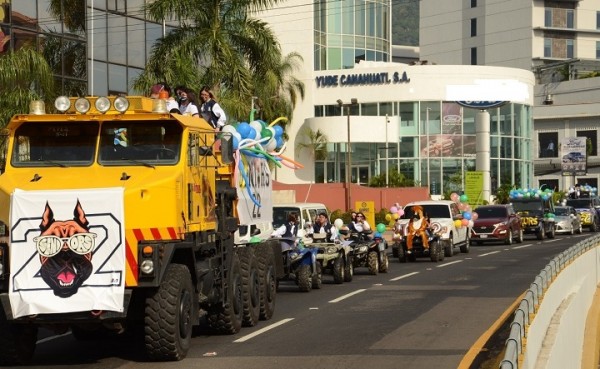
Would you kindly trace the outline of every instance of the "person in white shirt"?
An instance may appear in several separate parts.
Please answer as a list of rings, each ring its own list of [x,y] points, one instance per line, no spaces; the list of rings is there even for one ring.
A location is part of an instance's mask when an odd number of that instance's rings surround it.
[[[179,103],[179,109],[182,115],[199,116],[199,111],[196,103],[194,94],[187,88],[183,86],[178,86],[175,90],[177,95],[177,99]]]
[[[371,228],[365,217],[364,213],[358,212],[356,216],[356,220],[353,223],[354,228],[358,233],[371,230]]]
[[[323,213],[319,213],[313,226],[309,231],[310,234],[320,233],[328,235],[325,238],[330,242],[334,242],[338,238],[338,234],[337,230],[329,221],[328,217],[326,213],[322,212]]]
[[[295,240],[292,240],[297,236],[298,228],[298,219],[296,213],[290,213],[287,218],[287,222],[282,225],[278,228],[272,232],[271,237],[279,237],[286,238],[281,240],[282,250],[285,251],[291,249],[295,247]]]
[[[203,118],[217,131],[221,131],[225,125],[227,119],[224,111],[220,105],[216,102],[215,97],[213,93],[208,86],[204,86],[200,92],[200,98],[202,102],[200,109],[200,113]]]

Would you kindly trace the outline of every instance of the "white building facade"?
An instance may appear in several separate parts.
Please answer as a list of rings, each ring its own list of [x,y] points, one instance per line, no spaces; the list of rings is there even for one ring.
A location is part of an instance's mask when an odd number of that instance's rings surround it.
[[[349,166],[353,183],[367,184],[372,177],[398,172],[419,185],[429,186],[432,195],[440,195],[449,190],[462,190],[461,179],[466,171],[485,169],[490,172],[491,190],[504,183],[532,184],[533,178],[532,116],[534,73],[520,69],[500,67],[432,65],[411,65],[389,62],[391,53],[389,25],[389,2],[369,3],[358,1],[342,1],[337,9],[327,0],[314,5],[293,0],[282,7],[260,15],[270,23],[281,43],[284,53],[298,52],[304,57],[304,68],[295,75],[306,84],[306,97],[298,105],[287,131],[290,138],[285,155],[305,165],[301,170],[278,169],[276,179],[285,183],[345,182]],[[305,128],[326,134],[328,154],[326,160],[316,160],[310,150],[301,150],[298,144],[307,143]],[[502,101],[506,104],[488,109],[482,117],[479,110],[463,107],[456,101]],[[487,150],[488,161],[478,164],[477,159],[482,148]],[[479,127],[489,126],[488,136],[479,136]],[[358,25],[364,20],[365,28]]]

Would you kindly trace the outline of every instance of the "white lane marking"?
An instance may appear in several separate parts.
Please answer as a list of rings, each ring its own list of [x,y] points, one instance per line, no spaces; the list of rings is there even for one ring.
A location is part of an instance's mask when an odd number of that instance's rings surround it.
[[[37,344],[39,344],[51,341],[68,335],[70,335],[72,334],[70,331],[59,335],[56,335],[44,338],[37,341]]]
[[[360,289],[358,290],[353,292],[342,296],[333,300],[330,300],[329,303],[336,303],[352,296],[363,292],[367,290],[365,289]]]
[[[410,277],[411,276],[418,274],[420,273],[418,272],[414,272],[407,274],[396,277],[392,279],[389,280],[391,281],[395,281]]]
[[[512,249],[518,249],[525,248],[533,246],[533,244],[527,244],[525,245],[517,246]]]
[[[494,251],[486,253],[485,253],[478,256],[478,257],[482,257],[495,254],[501,252],[499,251]]]
[[[235,343],[239,343],[244,342],[252,338],[270,330],[284,324],[294,320],[294,318],[287,318],[256,331],[250,334],[233,341]]]
[[[437,268],[440,268],[448,266],[454,264],[463,262],[463,260],[459,260],[451,262],[450,262],[443,264],[437,266]]]

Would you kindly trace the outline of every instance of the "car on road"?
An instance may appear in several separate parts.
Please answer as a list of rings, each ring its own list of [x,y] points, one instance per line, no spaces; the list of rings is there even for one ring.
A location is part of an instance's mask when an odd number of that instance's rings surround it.
[[[556,224],[556,233],[567,233],[573,235],[574,233],[581,234],[582,232],[582,225],[581,220],[575,209],[571,206],[556,206],[554,212]]]
[[[485,205],[477,207],[474,211],[478,216],[473,222],[474,224],[472,229],[471,238],[473,243],[480,245],[485,242],[503,242],[508,245],[512,244],[514,240],[518,243],[523,242],[523,230],[521,224],[521,218],[515,211],[512,205],[508,204],[499,204],[495,205]]]
[[[600,227],[600,200],[597,196],[593,196],[588,194],[583,194],[578,198],[571,198],[567,199],[566,204],[568,206],[573,206],[579,215],[583,228],[588,228],[592,232],[598,231]]]
[[[521,198],[512,198],[512,204],[515,210],[521,219],[521,224],[524,234],[534,234],[539,241],[549,237],[551,239],[555,237],[555,219],[549,215],[554,214],[554,205],[550,197],[525,197]]]

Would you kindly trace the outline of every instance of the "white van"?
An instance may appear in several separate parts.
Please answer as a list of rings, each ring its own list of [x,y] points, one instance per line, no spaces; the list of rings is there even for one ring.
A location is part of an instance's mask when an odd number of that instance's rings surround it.
[[[304,226],[308,223],[313,224],[318,214],[323,212],[330,216],[330,214],[325,205],[318,203],[285,203],[281,204],[273,204],[273,228],[277,229],[286,222],[289,214],[294,213],[298,214],[299,218],[299,227],[297,235],[299,237],[304,237]]]

